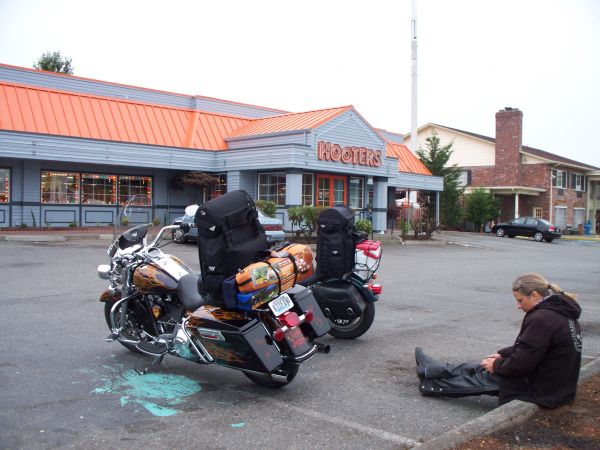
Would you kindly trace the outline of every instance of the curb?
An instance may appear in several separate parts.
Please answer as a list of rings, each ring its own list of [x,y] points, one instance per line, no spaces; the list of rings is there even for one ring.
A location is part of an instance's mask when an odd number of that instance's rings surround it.
[[[30,235],[32,236],[24,235],[5,235],[3,241],[24,242],[63,242],[67,240],[66,236],[42,235]]]
[[[420,450],[449,450],[474,438],[482,436],[523,422],[535,414],[541,408],[534,404],[518,400],[514,400],[441,435],[435,437],[425,442],[414,447]],[[587,364],[581,368],[578,384],[599,373],[600,373],[600,358]]]

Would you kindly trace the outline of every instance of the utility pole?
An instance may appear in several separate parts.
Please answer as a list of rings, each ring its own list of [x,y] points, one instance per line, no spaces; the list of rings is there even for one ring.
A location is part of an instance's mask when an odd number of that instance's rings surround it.
[[[417,10],[416,0],[411,0],[411,90],[412,88],[411,97],[411,135],[410,150],[415,155],[418,148],[417,135],[417,14],[416,10]]]

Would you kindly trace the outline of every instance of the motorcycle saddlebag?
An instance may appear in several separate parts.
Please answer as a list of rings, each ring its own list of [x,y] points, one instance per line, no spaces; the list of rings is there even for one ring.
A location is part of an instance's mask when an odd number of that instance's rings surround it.
[[[320,281],[332,277],[341,277],[351,272],[354,265],[355,250],[354,223],[354,214],[350,209],[342,206],[325,209],[319,216],[317,220],[317,276]]]
[[[213,306],[206,305],[199,308],[191,316],[187,323],[187,328],[191,334],[194,342],[200,342],[217,364],[235,368],[265,373],[269,373],[283,364],[283,360],[278,350],[273,344],[271,339],[262,323],[256,319],[246,318],[242,312],[228,310]]]
[[[195,216],[195,223],[198,229],[198,245],[203,289],[216,297],[220,296],[223,281],[257,259],[257,253],[267,249],[267,239],[263,228],[258,220],[258,214],[253,200],[245,191],[235,190],[202,204],[198,209]]]
[[[353,283],[344,280],[337,279],[319,283],[311,288],[317,302],[327,317],[331,317],[343,322],[355,320],[357,315],[363,313],[366,303],[358,289]]]
[[[311,338],[321,337],[330,331],[330,325],[318,304],[311,290],[300,285],[296,285],[286,292],[292,299],[297,306],[300,314],[311,312],[313,317],[311,321],[302,323],[300,326],[304,334]]]

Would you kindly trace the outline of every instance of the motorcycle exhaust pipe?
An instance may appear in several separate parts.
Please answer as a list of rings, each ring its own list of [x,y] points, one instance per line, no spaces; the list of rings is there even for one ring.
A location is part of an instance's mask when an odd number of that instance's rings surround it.
[[[319,343],[315,343],[315,344],[317,348],[317,352],[325,354],[329,354],[330,350],[330,345],[326,344]]]

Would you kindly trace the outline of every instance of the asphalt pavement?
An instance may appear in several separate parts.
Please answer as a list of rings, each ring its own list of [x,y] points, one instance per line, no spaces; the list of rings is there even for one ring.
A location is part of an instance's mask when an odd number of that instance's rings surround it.
[[[347,342],[326,336],[322,341],[333,346],[330,355],[318,355],[303,365],[297,378],[285,388],[275,391],[256,386],[240,373],[215,366],[201,366],[171,357],[150,374],[140,377],[131,369],[144,367],[149,359],[103,341],[108,332],[98,298],[106,283],[96,277],[96,265],[108,262],[105,253],[109,241],[81,240],[62,242],[0,242],[0,305],[5,309],[0,319],[3,334],[0,357],[0,448],[123,448],[281,448],[410,448],[480,418],[497,407],[494,397],[447,399],[423,397],[418,393],[413,351],[418,344],[434,357],[457,361],[476,359],[514,341],[522,317],[510,293],[510,283],[521,272],[538,271],[567,290],[578,292],[583,309],[584,363],[600,358],[600,300],[597,288],[600,271],[598,242],[561,240],[548,244],[529,240],[460,233],[443,235],[450,245],[386,245],[379,280],[385,288],[372,329],[361,338]],[[185,260],[194,270],[198,268],[196,246],[170,244],[166,249]]]

